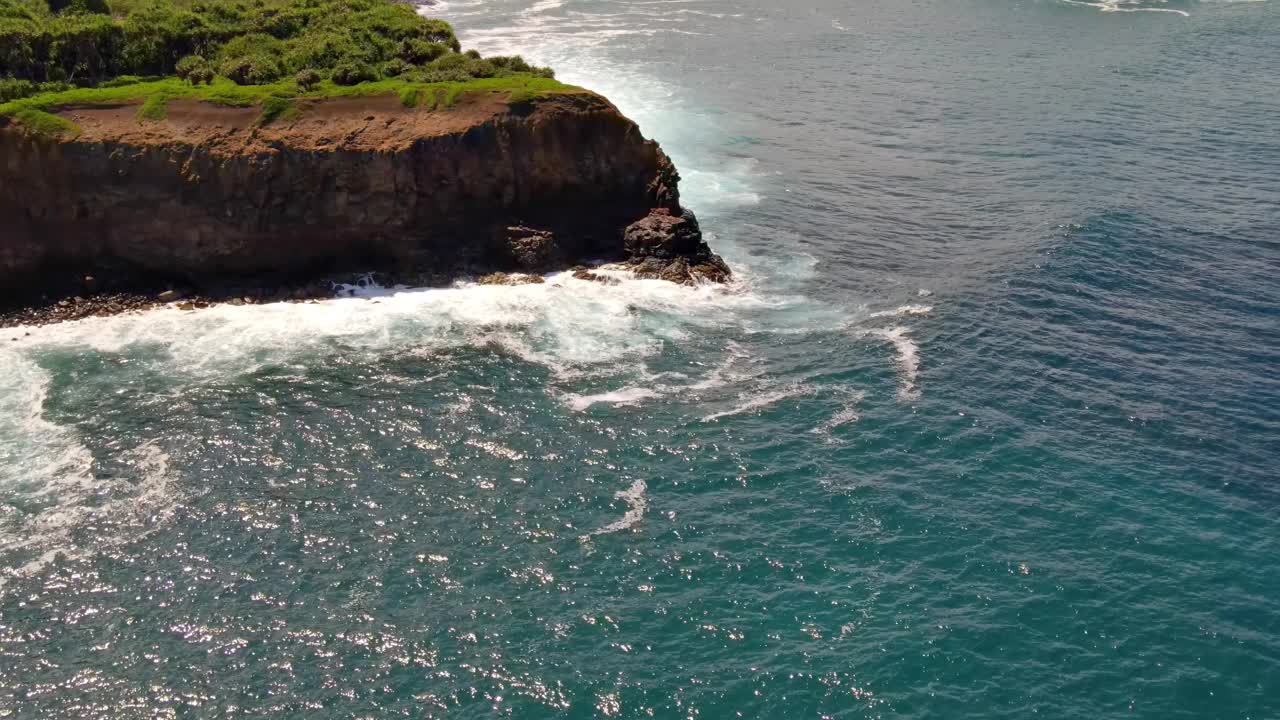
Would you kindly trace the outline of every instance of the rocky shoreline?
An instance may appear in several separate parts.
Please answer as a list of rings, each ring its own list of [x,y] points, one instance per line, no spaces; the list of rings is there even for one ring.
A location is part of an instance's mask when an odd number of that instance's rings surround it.
[[[110,316],[170,306],[192,311],[220,304],[249,305],[283,302],[304,303],[349,296],[351,288],[369,284],[385,287],[442,288],[453,286],[459,279],[474,279],[479,285],[516,285],[545,283],[544,273],[567,270],[578,280],[606,283],[617,282],[613,277],[599,273],[598,269],[622,269],[641,279],[656,279],[683,285],[729,282],[733,274],[725,262],[706,247],[696,218],[687,210],[677,217],[665,210],[657,210],[628,227],[622,236],[630,259],[601,266],[565,265],[563,258],[550,255],[554,237],[544,232],[531,241],[527,228],[514,228],[520,252],[515,266],[505,265],[504,269],[457,267],[450,270],[378,271],[333,273],[304,282],[284,282],[269,276],[233,279],[223,283],[146,285],[146,278],[119,272],[106,281],[90,274],[79,278],[79,282],[50,293],[14,298],[0,308],[0,329],[34,327],[89,318]]]
[[[197,290],[179,287],[149,292],[131,291],[90,291],[43,297],[0,309],[0,341],[4,330],[37,327],[92,318],[108,317],[169,307],[190,312],[219,305],[243,306],[276,303],[315,303],[325,300],[351,296],[351,289],[365,284],[416,289],[450,288],[460,280],[472,280],[480,285],[514,286],[547,282],[543,274],[496,271],[481,274],[473,271],[454,274],[422,273],[407,276],[375,272],[337,275],[303,284],[244,286]],[[597,271],[604,269],[630,270],[638,279],[656,279],[688,285],[704,282],[722,282],[693,272],[685,261],[661,264],[661,270],[653,272],[653,264],[617,263],[594,267],[578,266],[567,268],[575,279],[610,284],[619,282],[616,278]]]

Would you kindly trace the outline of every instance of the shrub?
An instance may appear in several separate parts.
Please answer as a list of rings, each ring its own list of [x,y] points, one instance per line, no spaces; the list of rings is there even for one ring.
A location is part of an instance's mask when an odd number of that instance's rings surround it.
[[[500,69],[511,72],[527,72],[533,69],[522,57],[518,56],[496,56],[488,58],[488,61]]]
[[[415,82],[457,82],[516,74],[553,77],[549,69],[532,67],[519,57],[483,59],[478,52],[461,53],[457,38],[448,23],[418,16],[412,7],[383,0],[0,0],[0,99],[27,97],[42,92],[41,83],[69,83],[78,87],[139,82],[139,78],[180,77],[194,84],[213,82],[216,73],[243,85],[260,85],[308,71],[348,85],[392,76]],[[312,88],[319,83],[308,81],[298,86]]]
[[[0,80],[0,103],[3,103],[31,96],[37,92],[37,85],[29,80],[22,80],[11,78],[4,78]]]
[[[414,38],[403,41],[400,46],[397,54],[399,58],[414,65],[421,65],[432,61],[450,52],[450,48],[441,43]]]
[[[104,17],[120,32],[119,47],[110,49],[109,53],[119,72],[141,75],[171,75],[178,60],[186,55],[202,54],[203,22],[198,16],[164,2],[154,2],[142,6],[127,16],[121,25]]]
[[[296,72],[306,68],[331,69],[344,61],[367,62],[380,62],[390,58],[371,54],[368,48],[363,48],[352,40],[349,36],[339,32],[322,31],[307,34],[289,41],[284,52],[284,63],[287,69]]]
[[[188,79],[194,85],[205,84],[207,85],[212,83],[216,76],[212,68],[206,65],[192,71]]]
[[[220,68],[220,74],[239,85],[259,85],[272,83],[284,76],[284,70],[279,60],[273,56],[263,54],[234,58],[224,61]]]
[[[413,69],[414,66],[398,58],[394,58],[383,66],[383,76],[388,78],[401,76]]]
[[[468,66],[470,60],[467,56],[460,54],[453,53],[440,57],[429,64],[428,69],[440,71],[463,70]]]
[[[309,91],[319,84],[322,80],[320,73],[313,69],[308,68],[298,72],[295,77],[295,81],[298,87],[304,91]]]
[[[493,64],[486,60],[474,59],[465,66],[467,74],[474,78],[489,78],[497,76],[500,70]]]
[[[465,82],[473,78],[463,69],[440,70],[430,69],[423,69],[412,73],[406,78],[412,81],[420,83],[448,83]]]
[[[250,33],[229,39],[219,50],[219,58],[228,59],[258,56],[269,56],[278,58],[283,54],[285,47],[284,43],[278,39],[270,35],[259,33]]]
[[[108,15],[111,11],[105,0],[49,0],[49,9],[56,14],[97,14]]]
[[[179,60],[175,67],[175,74],[181,79],[191,81],[193,73],[200,73],[203,69],[208,69],[209,65],[207,61],[204,57],[197,55],[190,55]]]
[[[0,19],[38,20],[48,15],[50,11],[48,5],[41,0],[0,0]]]
[[[349,86],[380,79],[377,71],[369,64],[356,61],[346,61],[334,68],[331,78],[336,85]]]

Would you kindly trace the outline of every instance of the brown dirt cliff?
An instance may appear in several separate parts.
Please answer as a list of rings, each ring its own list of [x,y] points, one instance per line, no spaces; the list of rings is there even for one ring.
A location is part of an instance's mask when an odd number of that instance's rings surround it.
[[[332,99],[302,104],[295,118],[259,125],[259,108],[235,108],[182,100],[172,101],[163,121],[140,121],[137,105],[69,107],[58,112],[83,130],[74,140],[41,136],[0,117],[0,302],[80,282],[90,274],[101,287],[133,289],[174,283],[196,288],[231,282],[290,282],[345,271],[382,270],[400,274],[551,270],[593,260],[631,261],[645,274],[680,281],[726,279],[729,269],[705,247],[695,219],[680,207],[677,172],[663,151],[603,97],[578,91],[514,103],[499,95],[463,96],[451,109],[405,109],[396,96]]]

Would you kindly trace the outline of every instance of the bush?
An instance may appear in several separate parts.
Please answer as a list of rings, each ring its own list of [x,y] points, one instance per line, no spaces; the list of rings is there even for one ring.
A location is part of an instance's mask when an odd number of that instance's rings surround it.
[[[414,69],[414,66],[398,58],[391,60],[383,66],[383,76],[388,78],[401,76]]]
[[[489,61],[477,59],[474,59],[465,66],[467,74],[474,78],[491,78],[499,75],[499,69]]]
[[[379,80],[378,72],[370,65],[366,63],[353,61],[348,61],[340,64],[332,71],[331,79],[335,84],[343,86],[350,86],[365,82]]]
[[[511,72],[527,72],[533,69],[522,57],[518,56],[497,56],[488,58],[488,61],[500,69]]]
[[[519,73],[551,78],[550,70],[532,67],[519,57],[484,59],[476,51],[463,52],[449,23],[421,17],[410,6],[381,0],[0,0],[0,87],[0,98],[39,92],[40,83],[59,82],[83,86],[99,85],[123,77],[180,77],[194,84],[211,82],[216,72],[246,86],[268,83],[306,71],[334,77],[336,83],[354,84],[388,76],[423,82],[457,82]]]
[[[438,71],[465,70],[471,60],[467,56],[459,54],[448,54],[437,59],[429,64],[428,69]]]
[[[188,11],[181,10],[167,3],[158,1],[145,5],[125,18],[123,24],[118,24],[108,18],[104,18],[120,31],[119,46],[108,50],[117,73],[143,75],[171,75],[178,60],[186,55],[205,54],[202,20]]]
[[[270,55],[264,54],[234,58],[224,61],[220,67],[219,73],[239,85],[259,85],[272,83],[284,76],[284,70],[279,60]]]
[[[290,70],[296,72],[306,68],[331,69],[344,61],[365,62],[380,62],[390,59],[370,52],[370,48],[362,48],[347,35],[339,32],[323,31],[307,34],[289,41],[286,47],[283,60],[286,67]]]
[[[209,68],[209,64],[204,57],[197,55],[190,55],[179,60],[175,67],[175,74],[181,79],[191,81],[193,73],[201,73],[202,70]]]
[[[105,0],[49,0],[48,4],[51,11],[57,14],[96,14],[109,15],[111,11]]]
[[[216,76],[212,68],[208,66],[203,66],[192,71],[188,78],[192,85],[206,84],[207,85],[212,83]]]
[[[308,68],[298,72],[295,77],[295,81],[298,87],[304,91],[309,91],[319,84],[322,80],[320,73],[313,69]]]
[[[281,56],[285,48],[285,44],[280,40],[268,34],[256,33],[249,33],[232,38],[222,45],[219,51],[219,57],[226,59],[231,58],[259,55]]]
[[[0,103],[3,103],[31,96],[37,92],[37,85],[29,80],[22,80],[11,78],[4,78],[0,80]]]
[[[420,65],[428,63],[452,51],[449,47],[441,43],[414,38],[403,41],[398,50],[398,57],[406,62],[415,65]]]

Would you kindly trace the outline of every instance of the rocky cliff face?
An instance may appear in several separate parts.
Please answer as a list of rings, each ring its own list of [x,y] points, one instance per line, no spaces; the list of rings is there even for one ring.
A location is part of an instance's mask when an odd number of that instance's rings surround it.
[[[259,126],[259,110],[174,101],[164,121],[139,122],[135,106],[67,108],[60,113],[83,128],[77,139],[65,140],[39,136],[0,118],[0,297],[9,298],[82,280],[87,274],[116,287],[180,283],[198,287],[253,278],[298,279],[340,271],[385,270],[398,274],[496,270],[543,271],[593,260],[634,262],[644,274],[680,281],[726,279],[728,270],[703,242],[695,220],[680,207],[676,170],[662,151],[601,96],[575,92],[516,104],[494,95],[461,99],[455,107],[433,111],[404,108],[396,97],[335,99],[301,107],[297,118]]]

